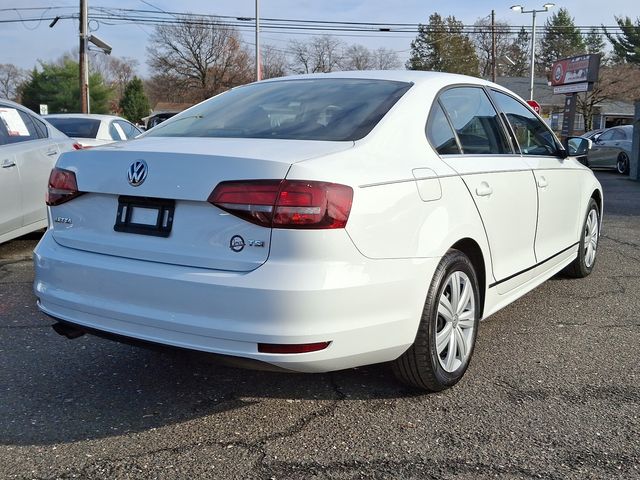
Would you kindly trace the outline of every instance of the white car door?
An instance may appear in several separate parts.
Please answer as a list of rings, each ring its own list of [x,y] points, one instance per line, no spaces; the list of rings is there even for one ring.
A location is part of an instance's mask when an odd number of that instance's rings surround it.
[[[10,145],[7,145],[7,131],[3,122],[0,122],[0,242],[11,238],[10,233],[18,229],[22,226],[22,211],[20,195],[20,178],[14,153],[11,149]]]
[[[491,94],[498,108],[505,114],[521,153],[533,170],[536,181],[538,201],[538,214],[535,247],[536,258],[538,263],[544,262],[575,246],[584,215],[582,211],[583,183],[580,178],[584,173],[584,169],[574,160],[561,158],[559,154],[561,147],[553,134],[542,120],[520,101],[505,93],[493,90]]]
[[[449,123],[455,131],[458,154],[441,154],[444,161],[460,174],[476,204],[484,225],[489,243],[495,284],[501,293],[516,287],[525,281],[517,278],[518,274],[535,265],[534,245],[537,211],[537,196],[534,178],[530,167],[520,155],[515,154],[502,122],[483,88],[474,86],[460,86],[445,90],[439,96],[439,104],[434,105],[429,123],[432,129],[434,125],[442,128]]]
[[[49,175],[60,153],[60,149],[56,141],[46,137],[46,127],[36,127],[36,119],[22,110],[9,106],[0,106],[0,116],[10,130],[7,144],[5,148],[14,159],[19,175],[19,195],[22,212],[22,219],[21,226],[38,228],[46,226],[46,215],[45,195]]]

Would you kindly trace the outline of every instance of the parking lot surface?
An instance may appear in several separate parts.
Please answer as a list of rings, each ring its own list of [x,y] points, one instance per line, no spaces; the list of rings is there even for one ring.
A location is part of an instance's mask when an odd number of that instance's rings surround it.
[[[0,478],[110,478],[356,479],[363,478],[433,479],[570,479],[640,478],[640,366],[640,184],[611,173],[598,173],[605,191],[605,218],[595,273],[583,280],[554,278],[481,324],[474,356],[465,378],[454,388],[438,394],[419,394],[395,382],[386,364],[317,375],[261,372],[224,367],[204,356],[177,351],[157,351],[119,344],[87,335],[72,341],[59,336],[49,327],[53,322],[38,311],[32,291],[33,271],[31,256],[38,234],[0,245]]]

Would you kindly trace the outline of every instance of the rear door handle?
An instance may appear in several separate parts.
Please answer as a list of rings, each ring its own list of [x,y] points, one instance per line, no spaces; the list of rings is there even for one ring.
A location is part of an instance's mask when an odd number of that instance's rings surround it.
[[[476,194],[479,196],[490,196],[493,192],[493,191],[489,184],[485,182],[482,182],[476,189]]]
[[[7,159],[4,159],[2,163],[2,168],[8,168],[15,167],[16,165],[15,161]]]
[[[543,176],[542,176],[537,179],[537,184],[539,188],[546,188],[548,185],[548,183],[545,177]]]
[[[48,150],[46,153],[46,155],[50,156],[54,156],[58,154],[58,151],[54,149],[55,150]]]

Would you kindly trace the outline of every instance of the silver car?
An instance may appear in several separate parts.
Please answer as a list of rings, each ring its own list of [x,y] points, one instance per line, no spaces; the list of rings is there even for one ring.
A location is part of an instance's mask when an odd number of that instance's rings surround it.
[[[605,168],[615,168],[619,174],[628,174],[629,170],[632,142],[633,128],[630,124],[625,126],[612,127],[606,130],[595,140],[588,154],[587,161],[588,167]]]

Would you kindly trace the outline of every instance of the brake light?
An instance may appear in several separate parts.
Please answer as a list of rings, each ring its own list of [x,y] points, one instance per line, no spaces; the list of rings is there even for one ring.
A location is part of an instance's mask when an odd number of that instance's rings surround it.
[[[234,215],[261,226],[276,228],[320,229],[345,228],[353,201],[353,189],[348,186],[325,182],[297,180],[251,180],[247,181],[232,181],[219,183],[209,197],[208,202]]]
[[[84,193],[78,191],[78,190],[75,172],[55,167],[51,172],[46,197],[46,204],[50,206],[60,205]]]

